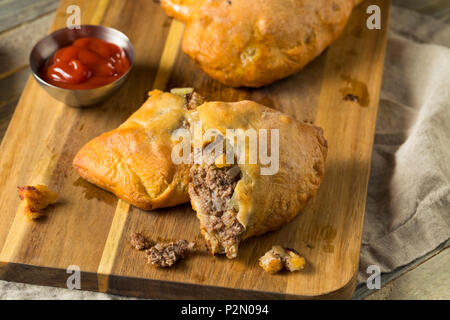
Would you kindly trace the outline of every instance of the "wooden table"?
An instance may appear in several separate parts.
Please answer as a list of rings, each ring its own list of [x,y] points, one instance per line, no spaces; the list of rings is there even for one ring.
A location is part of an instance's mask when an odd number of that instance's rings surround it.
[[[46,34],[55,15],[55,11],[59,4],[59,0],[0,0],[0,142],[3,137],[26,81],[30,74],[28,63],[28,55],[34,43]],[[441,298],[448,289],[445,281],[441,281],[441,277],[448,277],[447,273],[436,277],[436,270],[443,265],[450,265],[450,250],[445,250],[450,244],[449,242],[426,256],[390,274],[383,276],[383,286],[381,290],[370,292],[364,289],[356,291],[354,298],[383,299]],[[450,7],[447,0],[394,0],[392,4],[409,8],[421,13],[429,15],[450,24]],[[30,34],[29,30],[34,30]]]

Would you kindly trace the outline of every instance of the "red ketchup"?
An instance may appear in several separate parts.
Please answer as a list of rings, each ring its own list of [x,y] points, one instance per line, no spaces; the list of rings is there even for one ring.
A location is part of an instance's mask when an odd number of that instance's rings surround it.
[[[90,89],[97,88],[113,82],[126,73],[130,67],[130,62],[124,51],[116,45],[97,38],[80,38],[71,45],[60,49],[44,63],[40,70],[40,77],[47,82],[53,85],[61,88],[77,90]]]

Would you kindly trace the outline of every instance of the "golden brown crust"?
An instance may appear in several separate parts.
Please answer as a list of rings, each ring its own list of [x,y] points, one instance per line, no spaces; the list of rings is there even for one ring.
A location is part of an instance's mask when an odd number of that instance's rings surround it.
[[[251,101],[243,101],[235,103],[209,102],[204,104],[191,113],[190,117],[202,122],[204,129],[217,129],[225,136],[227,129],[279,129],[279,171],[273,175],[262,175],[260,161],[256,164],[239,164],[242,177],[236,186],[229,205],[237,212],[237,219],[245,229],[242,239],[262,234],[279,228],[287,223],[297,215],[304,207],[309,199],[315,195],[323,179],[325,163],[327,152],[327,144],[322,129],[313,125],[302,123],[289,116]],[[217,239],[206,231],[204,227],[206,214],[202,210],[201,200],[190,190],[191,203],[199,218],[202,226],[202,233],[211,248],[221,248],[214,243]]]
[[[354,7],[361,0],[305,0],[301,1],[283,0],[218,0],[214,1],[202,0],[161,0],[162,7],[169,15],[186,22],[186,26],[182,45],[183,51],[195,61],[203,71],[216,80],[233,87],[261,87],[297,72],[316,57],[340,35],[345,26]]]
[[[118,128],[94,139],[85,145],[74,158],[73,164],[79,175],[92,183],[112,192],[120,198],[142,209],[147,210],[176,205],[190,201],[187,192],[189,174],[189,166],[184,164],[176,165],[171,160],[172,147],[174,143],[171,139],[171,132],[182,126],[186,109],[184,98],[179,96],[155,90],[149,93],[150,96],[143,106]]]

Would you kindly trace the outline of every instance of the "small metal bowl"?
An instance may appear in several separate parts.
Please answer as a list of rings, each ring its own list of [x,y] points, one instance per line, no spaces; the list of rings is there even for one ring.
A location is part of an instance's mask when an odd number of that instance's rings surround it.
[[[70,106],[75,107],[86,107],[103,101],[117,91],[126,80],[134,64],[135,55],[133,45],[126,35],[115,29],[97,25],[81,25],[81,29],[70,29],[66,28],[60,29],[52,33],[41,40],[35,45],[31,52],[29,61],[33,76],[42,87],[52,96]],[[48,83],[39,77],[39,70],[44,63],[49,58],[59,49],[70,45],[77,39],[87,37],[95,37],[117,45],[124,50],[130,62],[130,68],[123,76],[111,83],[94,89],[74,90],[61,88]]]

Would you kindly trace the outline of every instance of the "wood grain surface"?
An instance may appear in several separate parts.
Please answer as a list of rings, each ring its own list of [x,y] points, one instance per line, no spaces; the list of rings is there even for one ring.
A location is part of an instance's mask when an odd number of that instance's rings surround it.
[[[67,278],[66,268],[75,264],[82,269],[82,289],[159,298],[350,298],[353,291],[356,278],[373,139],[385,50],[390,1],[369,1],[382,7],[382,30],[365,29],[366,2],[356,9],[342,37],[299,74],[259,90],[230,89],[205,76],[178,48],[184,25],[168,18],[155,3],[144,0],[111,0],[89,1],[61,1],[52,29],[63,27],[66,19],[65,10],[69,4],[78,4],[82,8],[82,24],[101,24],[119,29],[129,36],[136,48],[136,64],[129,80],[117,94],[98,106],[84,110],[69,108],[47,95],[33,79],[29,80],[0,147],[0,177],[3,183],[0,192],[1,223],[0,230],[0,278],[25,282],[65,287]],[[300,215],[281,230],[243,242],[238,259],[231,261],[221,257],[213,258],[206,254],[195,255],[169,270],[155,268],[146,264],[144,255],[132,249],[127,241],[131,232],[139,231],[154,239],[182,239],[200,241],[199,225],[189,205],[148,212],[134,208],[80,179],[71,167],[72,158],[82,145],[102,132],[115,128],[140,106],[151,88],[170,88],[193,85],[207,99],[232,101],[250,99],[284,111],[301,120],[313,121],[323,127],[330,146],[325,179],[317,195]],[[16,191],[16,186],[43,183],[60,194],[62,200],[50,209],[46,220],[30,223],[24,216]],[[267,275],[257,266],[257,259],[274,244],[288,245],[300,251],[308,261],[307,268],[301,273]],[[361,104],[343,99],[343,92],[359,96]]]
[[[58,7],[58,3],[54,0],[19,0],[21,1],[13,0],[0,0],[0,6],[2,9],[0,12],[0,31],[7,30],[19,24],[27,22],[35,19],[47,13],[54,11]]]

